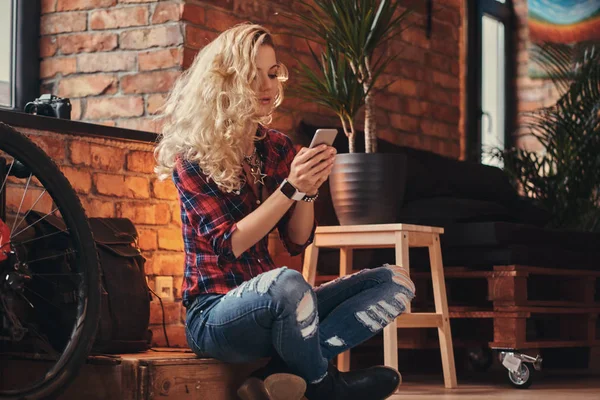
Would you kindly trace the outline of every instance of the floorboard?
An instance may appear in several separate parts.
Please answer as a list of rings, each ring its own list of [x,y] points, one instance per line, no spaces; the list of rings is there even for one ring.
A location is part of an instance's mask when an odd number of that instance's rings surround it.
[[[429,377],[405,377],[404,382],[397,394],[389,398],[389,400],[426,400],[430,399],[443,400],[505,399],[510,400],[534,400],[538,399],[549,400],[600,400],[600,375],[586,375],[564,374],[554,372],[537,378],[529,389],[522,390],[513,388],[505,381],[499,380],[497,375],[491,379],[483,376],[479,379],[459,380],[459,389],[444,389],[442,380]]]

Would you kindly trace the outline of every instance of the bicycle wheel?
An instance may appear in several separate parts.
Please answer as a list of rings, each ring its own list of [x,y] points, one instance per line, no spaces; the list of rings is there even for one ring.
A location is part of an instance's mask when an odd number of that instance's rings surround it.
[[[52,160],[30,140],[9,126],[0,122],[0,399],[44,399],[56,397],[75,376],[89,353],[94,340],[100,311],[100,283],[98,255],[88,221],[79,199],[69,183]]]

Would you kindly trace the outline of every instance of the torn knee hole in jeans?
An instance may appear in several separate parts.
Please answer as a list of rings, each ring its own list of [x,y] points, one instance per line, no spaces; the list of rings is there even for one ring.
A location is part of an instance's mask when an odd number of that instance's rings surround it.
[[[409,301],[407,296],[403,293],[397,293],[390,302],[383,300],[380,301],[374,305],[370,306],[364,311],[360,311],[355,314],[356,319],[373,332],[377,332],[385,327],[397,317],[406,309],[406,305]]]
[[[336,335],[326,340],[326,344],[333,347],[341,347],[346,345],[346,343],[341,338]]]
[[[301,336],[305,339],[313,337],[317,331],[318,323],[318,317],[315,305],[314,297],[310,290],[305,292],[296,309],[296,320],[300,326]]]
[[[384,268],[386,268],[392,272],[392,278],[393,282],[408,289],[414,294],[415,292],[415,286],[410,278],[409,273],[404,267],[395,265],[384,264]]]
[[[250,280],[244,282],[239,286],[235,289],[229,292],[226,296],[233,297],[241,297],[245,291],[249,291],[257,293],[260,295],[266,294],[282,272],[287,268],[282,267],[262,274]]]

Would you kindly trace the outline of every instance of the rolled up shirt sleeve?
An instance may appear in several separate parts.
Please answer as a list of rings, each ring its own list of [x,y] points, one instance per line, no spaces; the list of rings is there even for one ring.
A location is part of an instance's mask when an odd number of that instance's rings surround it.
[[[197,231],[212,247],[213,252],[227,261],[235,261],[235,256],[232,249],[232,235],[238,226],[226,206],[224,195],[214,182],[209,182],[196,164],[178,160],[173,176],[173,180],[178,191],[181,203],[192,225]]]
[[[302,244],[298,244],[292,241],[289,235],[288,230],[288,226],[291,219],[292,214],[295,208],[296,204],[294,204],[282,218],[279,222],[277,226],[280,238],[289,254],[292,256],[295,256],[300,254],[313,242],[316,228],[317,226],[316,220],[313,221],[313,226],[309,237],[306,242]]]

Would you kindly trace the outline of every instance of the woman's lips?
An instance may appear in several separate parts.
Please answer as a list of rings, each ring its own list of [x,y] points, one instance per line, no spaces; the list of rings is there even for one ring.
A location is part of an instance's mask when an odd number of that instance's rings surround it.
[[[259,100],[262,105],[266,105],[270,104],[271,100],[271,98],[260,98]]]

